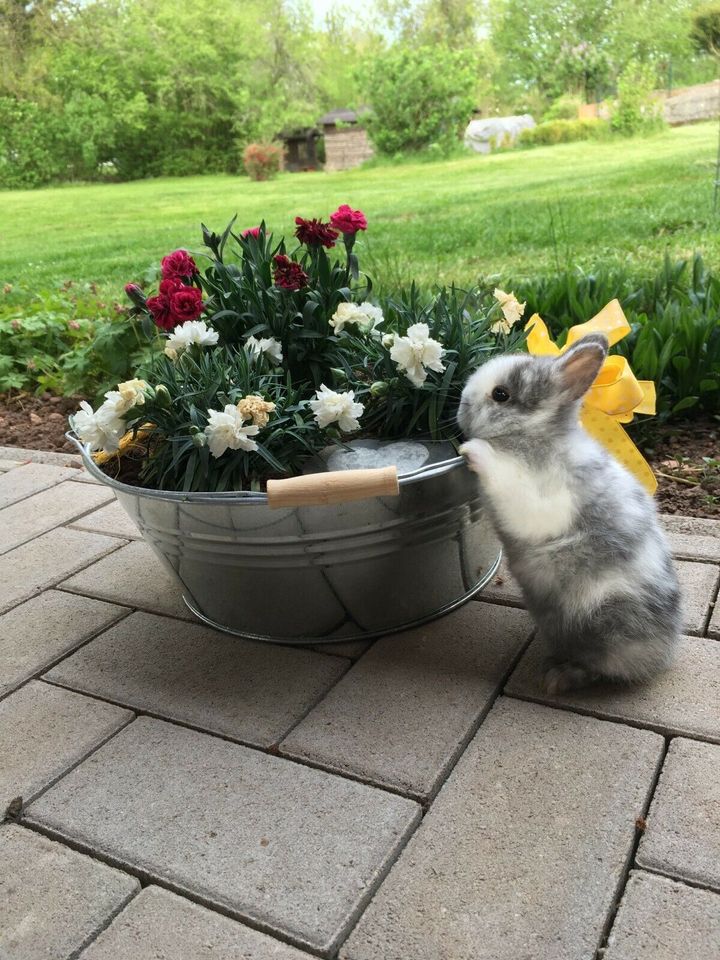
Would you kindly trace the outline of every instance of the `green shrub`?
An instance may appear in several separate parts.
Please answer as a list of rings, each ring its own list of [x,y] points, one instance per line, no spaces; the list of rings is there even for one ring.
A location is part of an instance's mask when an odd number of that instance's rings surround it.
[[[583,102],[579,96],[569,94],[565,94],[557,98],[544,113],[542,117],[542,122],[544,123],[556,120],[576,120],[578,117],[579,110]]]
[[[664,127],[661,103],[652,95],[658,78],[653,64],[630,61],[618,78],[617,91],[617,99],[613,108],[610,124],[613,131],[626,136],[630,136]]]
[[[609,129],[607,122],[599,119],[578,119],[572,120],[558,119],[539,124],[536,127],[522,130],[519,136],[519,143],[524,146],[550,145],[560,143],[602,138],[608,135]]]
[[[448,49],[439,44],[434,46],[395,46],[377,55],[370,63],[364,80],[368,99],[374,109],[368,118],[368,132],[378,152],[390,156],[400,153],[420,151],[433,145],[439,156],[456,143],[472,115],[475,104],[476,70],[467,53]]]
[[[658,412],[662,419],[696,408],[713,413],[720,413],[720,275],[712,274],[697,253],[691,261],[671,261],[668,256],[656,276],[639,280],[624,267],[601,268],[591,273],[575,270],[555,276],[521,282],[515,286],[516,296],[527,302],[526,317],[539,312],[560,344],[571,326],[588,320],[614,297],[620,300],[633,331],[613,349],[628,358],[637,378],[655,381],[658,394]]]
[[[128,315],[127,309],[119,303],[109,305],[100,300],[93,285],[87,284],[77,288],[70,283],[58,290],[38,292],[28,298],[28,291],[8,286],[0,294],[0,393],[12,390],[49,391],[55,394],[97,396],[129,376],[147,350],[146,342],[140,335],[139,323]]]
[[[694,11],[692,16],[691,39],[695,45],[700,51],[716,56],[720,56],[720,2],[713,2],[700,7]]]

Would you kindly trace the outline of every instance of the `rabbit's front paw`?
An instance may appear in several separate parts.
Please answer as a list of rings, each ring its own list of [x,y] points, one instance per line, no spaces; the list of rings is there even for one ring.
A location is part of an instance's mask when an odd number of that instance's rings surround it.
[[[466,458],[469,468],[478,474],[482,474],[488,471],[490,466],[494,451],[492,447],[487,441],[480,439],[471,439],[462,445],[459,449],[459,453]]]

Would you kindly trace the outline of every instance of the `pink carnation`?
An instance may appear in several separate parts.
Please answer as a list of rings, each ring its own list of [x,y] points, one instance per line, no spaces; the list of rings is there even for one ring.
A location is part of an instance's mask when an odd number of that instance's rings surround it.
[[[330,220],[331,225],[344,234],[348,234],[355,235],[358,231],[367,229],[367,220],[363,212],[359,210],[353,210],[348,204],[343,204],[331,215]]]

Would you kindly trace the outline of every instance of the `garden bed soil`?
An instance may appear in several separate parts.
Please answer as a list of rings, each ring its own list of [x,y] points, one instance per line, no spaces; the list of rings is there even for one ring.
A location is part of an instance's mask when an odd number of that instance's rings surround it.
[[[654,428],[652,435],[640,444],[658,479],[657,502],[661,512],[720,519],[720,418],[706,416]],[[80,397],[54,397],[48,394],[40,396],[15,394],[0,396],[0,446],[11,446],[48,451],[77,452],[64,436],[68,428],[67,417],[78,409]]]

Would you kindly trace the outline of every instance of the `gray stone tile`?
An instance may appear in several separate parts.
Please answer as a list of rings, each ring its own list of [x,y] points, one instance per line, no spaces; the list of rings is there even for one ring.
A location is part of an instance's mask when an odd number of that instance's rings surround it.
[[[603,956],[604,960],[716,960],[720,952],[720,896],[712,892],[687,886],[669,879],[638,871],[632,871]]]
[[[341,676],[348,666],[347,661],[302,649],[259,643],[219,633],[203,626],[136,612],[56,666],[46,677],[59,684],[134,708],[178,721],[254,745],[266,747],[277,743]]]
[[[612,720],[618,720],[672,734],[683,734],[704,739],[720,741],[720,646],[716,641],[699,638],[681,638],[675,663],[668,671],[644,683],[635,685],[604,684],[582,690],[550,696],[541,687],[542,664],[547,652],[538,639],[534,640],[507,684],[505,692],[554,705],[558,705]]]
[[[36,681],[32,681],[0,702],[0,814],[4,813],[11,800],[21,796],[25,804],[130,720],[132,715],[129,711]]]
[[[375,642],[371,639],[356,639],[352,640],[342,640],[330,643],[308,644],[307,649],[335,656],[343,657],[354,661],[364,654]]]
[[[656,734],[519,701],[501,700],[491,711],[339,955],[347,960],[518,960],[524,958],[575,960],[594,957],[633,845],[636,819],[643,812],[664,745]]]
[[[13,460],[30,461],[34,463],[73,467],[77,473],[82,464],[82,460],[79,454],[38,450],[26,448],[0,446],[0,458]]]
[[[310,955],[242,924],[156,886],[151,886],[144,889],[81,956],[79,960],[201,960],[310,960]]]
[[[511,575],[505,559],[503,559],[497,573],[486,587],[476,596],[476,600],[481,600],[523,607],[524,603],[522,592],[518,583]]]
[[[53,841],[15,825],[0,827],[0,902],[2,906],[2,920],[0,924],[0,957],[4,960],[65,960],[78,954],[141,887],[137,880]]]
[[[147,544],[141,540],[124,546],[113,554],[87,568],[61,584],[62,588],[78,593],[123,604],[152,612],[194,621],[194,617],[184,603],[180,586]],[[112,542],[117,546],[117,539]]]
[[[98,486],[82,486],[69,482],[63,482],[53,487],[4,508],[0,521],[0,554],[22,544],[55,527],[68,522],[102,505],[112,498],[112,492]]]
[[[708,635],[715,639],[720,639],[720,598],[719,596],[714,605],[708,630]]]
[[[73,650],[90,637],[109,626],[127,612],[126,608],[117,607],[104,602],[59,591],[49,590],[16,607],[0,617],[0,697]]]
[[[647,828],[642,838],[637,856],[637,865],[720,890],[720,746],[678,738],[671,742],[647,820]]]
[[[114,500],[98,510],[83,517],[72,524],[72,528],[87,530],[107,535],[117,536],[129,540],[142,538],[138,528],[117,500]]]
[[[74,471],[68,468],[34,463],[27,463],[10,471],[0,474],[0,509],[8,506],[70,478]]]
[[[379,640],[281,744],[281,752],[405,792],[422,799],[432,795],[497,692],[514,659],[533,630],[526,612],[491,604],[469,603],[453,614],[418,629]]]
[[[668,536],[671,548],[675,556],[681,559],[713,561],[720,562],[720,521],[715,520],[674,515],[661,515],[661,520]]]
[[[683,595],[683,606],[685,618],[685,631],[690,634],[701,635],[705,632],[711,606],[717,594],[718,583],[720,582],[720,567],[708,563],[682,562],[676,562],[676,567]]]
[[[12,469],[19,466],[23,465],[24,461],[18,460],[0,459],[0,471],[4,472]]]
[[[296,944],[329,955],[344,936],[419,819],[419,808],[414,802],[271,755],[184,728],[142,716],[44,794],[28,809],[27,820],[121,865],[127,864],[148,877],[268,930],[275,930]]]
[[[62,528],[57,528],[0,556],[0,613],[46,588],[55,584],[118,547],[118,539]]]

